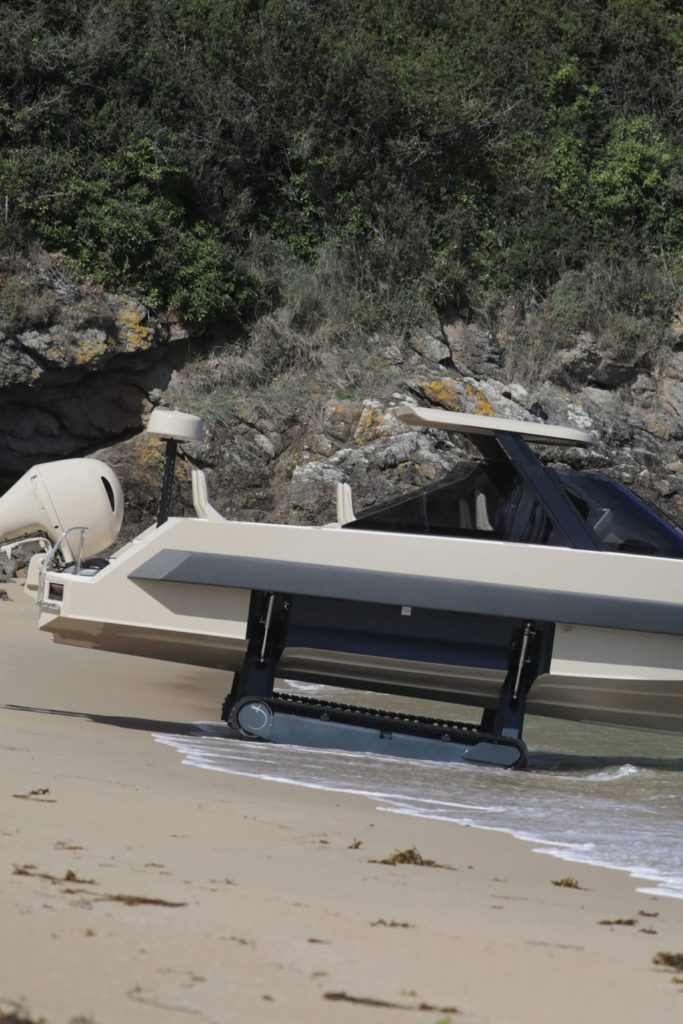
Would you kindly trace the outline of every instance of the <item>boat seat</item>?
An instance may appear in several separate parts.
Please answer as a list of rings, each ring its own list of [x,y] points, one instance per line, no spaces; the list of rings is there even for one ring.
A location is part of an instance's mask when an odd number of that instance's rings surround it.
[[[209,498],[206,476],[203,470],[192,468],[192,499],[194,508],[198,518],[213,521],[225,521],[225,519],[211,504]]]
[[[474,528],[471,512],[468,503],[465,499],[458,499],[458,525],[461,530],[470,530]]]
[[[344,482],[338,482],[336,486],[336,499],[337,521],[338,525],[342,526],[356,519],[353,507],[352,491],[350,485]]]
[[[475,521],[477,530],[490,532],[494,530],[488,514],[488,509],[486,495],[482,492],[476,492],[475,505]]]

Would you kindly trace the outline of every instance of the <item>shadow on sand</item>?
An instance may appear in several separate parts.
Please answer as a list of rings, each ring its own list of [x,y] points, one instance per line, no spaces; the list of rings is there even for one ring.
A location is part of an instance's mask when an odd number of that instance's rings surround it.
[[[202,731],[192,723],[123,716],[113,716],[84,712],[70,711],[59,709],[34,707],[9,704],[4,704],[2,708],[12,711],[83,719],[94,723],[121,728],[151,732],[187,735],[202,735]]]

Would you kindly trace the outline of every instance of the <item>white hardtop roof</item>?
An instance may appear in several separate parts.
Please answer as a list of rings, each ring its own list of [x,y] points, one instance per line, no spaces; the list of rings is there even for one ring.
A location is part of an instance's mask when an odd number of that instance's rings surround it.
[[[526,441],[567,446],[586,446],[592,442],[592,436],[584,431],[569,427],[552,426],[545,423],[510,420],[500,417],[459,413],[439,409],[425,408],[409,405],[405,405],[395,408],[394,415],[403,422],[410,425],[441,429],[467,434],[477,434],[487,436],[494,436],[502,432],[517,434]]]

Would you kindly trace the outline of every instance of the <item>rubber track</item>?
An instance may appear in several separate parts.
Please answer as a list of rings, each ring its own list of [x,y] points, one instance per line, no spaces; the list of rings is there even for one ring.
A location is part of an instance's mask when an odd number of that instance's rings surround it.
[[[299,696],[274,690],[273,696],[265,701],[275,713],[279,711],[311,718],[320,718],[377,729],[383,731],[425,736],[440,740],[470,744],[482,742],[515,747],[523,754],[525,750],[524,744],[517,739],[482,732],[476,724],[456,722],[445,719],[433,718],[375,709]]]

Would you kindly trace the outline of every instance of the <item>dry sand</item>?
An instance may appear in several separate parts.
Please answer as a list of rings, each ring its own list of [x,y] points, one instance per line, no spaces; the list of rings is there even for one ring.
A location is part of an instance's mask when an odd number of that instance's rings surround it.
[[[180,732],[195,720],[215,719],[227,684],[222,674],[56,646],[35,628],[36,611],[16,585],[7,586],[12,600],[0,605],[2,640],[0,876],[0,1018],[21,1003],[27,1016],[54,1024],[182,1021],[393,1024],[597,1022],[679,1024],[683,1017],[683,978],[652,963],[658,951],[683,952],[683,901],[642,896],[626,874],[565,864],[533,853],[531,846],[496,833],[378,812],[371,800],[183,767],[178,752],[152,740],[151,732]],[[371,862],[412,846],[449,869]],[[571,873],[582,889],[557,887],[551,882]],[[633,925],[599,925],[603,919],[636,919]]]

